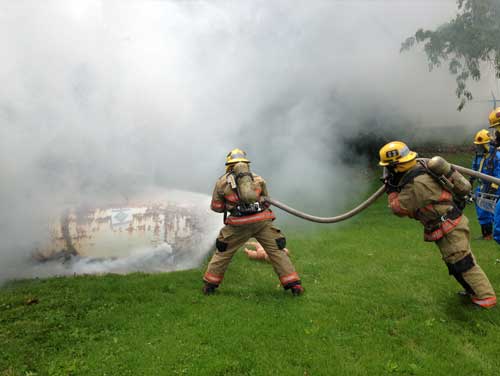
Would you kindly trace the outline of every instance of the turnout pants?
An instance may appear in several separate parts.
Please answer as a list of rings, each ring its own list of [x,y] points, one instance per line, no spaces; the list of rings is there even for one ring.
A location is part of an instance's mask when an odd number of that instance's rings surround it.
[[[495,305],[496,301],[496,296],[492,286],[484,272],[477,263],[470,247],[470,233],[467,225],[468,221],[464,216],[462,222],[455,229],[436,241],[436,243],[440,250],[443,259],[448,266],[449,274],[454,276],[458,282],[462,285],[471,296],[472,301],[477,304],[486,307]]]
[[[221,229],[216,241],[216,250],[211,260],[203,277],[204,281],[218,286],[222,281],[225,273],[236,251],[252,237],[256,239],[263,247],[268,255],[273,268],[279,278],[281,283],[285,289],[290,288],[292,285],[300,283],[300,278],[287,254],[282,250],[286,245],[286,239],[278,228],[274,227],[271,220],[267,220],[259,222],[241,225],[227,225]]]

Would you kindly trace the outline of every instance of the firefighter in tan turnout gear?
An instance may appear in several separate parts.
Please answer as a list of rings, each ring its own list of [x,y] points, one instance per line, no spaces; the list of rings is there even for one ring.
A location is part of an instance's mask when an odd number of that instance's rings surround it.
[[[399,141],[394,141],[383,146],[380,150],[380,161],[379,165],[385,167],[387,171],[385,179],[389,205],[394,214],[402,217],[407,216],[421,222],[424,227],[424,240],[435,242],[440,250],[449,272],[466,290],[461,294],[470,296],[473,303],[485,308],[490,308],[496,305],[496,298],[495,293],[487,277],[476,261],[470,247],[470,236],[467,218],[461,213],[465,204],[463,192],[470,191],[470,185],[466,179],[456,171],[441,157],[435,157],[426,162],[416,160],[417,154],[409,149],[407,145]],[[445,185],[445,181],[455,183]],[[460,187],[463,191],[457,193]]]
[[[284,249],[286,245],[286,240],[282,232],[272,225],[275,215],[261,198],[268,195],[265,181],[259,176],[250,172],[248,159],[245,152],[239,149],[234,149],[226,156],[226,173],[217,180],[213,193],[211,205],[212,210],[224,214],[224,226],[221,230],[216,240],[216,250],[208,266],[203,278],[204,282],[203,293],[212,294],[220,284],[235,252],[251,238],[255,238],[264,248],[268,255],[269,259],[285,290],[290,289],[294,295],[301,295],[304,291],[298,274]]]

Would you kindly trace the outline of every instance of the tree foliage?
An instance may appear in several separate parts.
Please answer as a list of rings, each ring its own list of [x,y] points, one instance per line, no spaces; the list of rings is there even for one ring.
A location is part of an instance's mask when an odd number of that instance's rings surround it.
[[[467,88],[467,82],[471,79],[477,81],[481,79],[481,66],[487,63],[494,69],[496,77],[500,79],[500,0],[457,0],[458,12],[454,19],[438,27],[434,30],[417,30],[415,34],[402,43],[401,51],[408,50],[417,44],[423,43],[425,52],[427,56],[430,70],[446,62],[451,74],[455,75],[457,84],[456,93],[459,100],[458,110],[462,109],[467,101],[473,98],[472,92]]]

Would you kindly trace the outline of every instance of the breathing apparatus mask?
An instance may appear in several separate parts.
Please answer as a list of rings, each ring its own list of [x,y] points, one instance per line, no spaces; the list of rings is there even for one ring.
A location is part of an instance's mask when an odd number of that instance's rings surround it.
[[[483,154],[487,153],[489,150],[489,144],[476,144],[475,146],[475,150],[476,154],[482,155]]]
[[[493,135],[493,136],[495,143],[496,146],[500,146],[500,130],[497,129],[497,127],[495,127],[495,131]]]
[[[489,135],[491,139],[490,144],[496,147],[500,146],[500,131],[499,126],[490,126],[489,133]]]
[[[396,171],[395,167],[396,167],[397,163],[394,163],[384,167],[382,179],[381,179],[390,191],[394,191],[399,190],[398,186],[401,179],[405,173]]]

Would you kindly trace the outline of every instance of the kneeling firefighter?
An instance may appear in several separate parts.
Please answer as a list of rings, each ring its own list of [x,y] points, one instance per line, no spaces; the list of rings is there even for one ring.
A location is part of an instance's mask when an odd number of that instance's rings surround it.
[[[261,198],[268,195],[265,181],[259,176],[250,172],[248,159],[245,152],[239,149],[234,149],[226,156],[226,173],[217,180],[213,193],[211,207],[214,212],[224,213],[224,226],[221,230],[216,240],[216,250],[208,266],[203,278],[204,282],[203,293],[212,294],[220,284],[235,252],[251,238],[255,238],[264,248],[268,255],[269,259],[285,290],[290,289],[294,295],[300,295],[304,292],[299,276],[287,254],[283,250],[286,245],[286,239],[279,229],[272,225],[275,215]],[[230,216],[225,217],[228,211]]]
[[[473,303],[485,308],[490,308],[496,305],[496,295],[487,277],[476,261],[470,247],[470,236],[467,218],[462,214],[462,210],[465,205],[465,197],[470,191],[471,187],[468,181],[456,171],[441,157],[435,157],[426,162],[416,160],[417,154],[409,149],[407,145],[399,141],[395,141],[387,144],[380,149],[380,160],[379,165],[385,167],[386,171],[385,181],[389,205],[394,214],[402,217],[407,216],[421,222],[424,227],[424,240],[436,243],[448,268],[449,274],[454,276],[466,291],[461,294],[470,296]]]

